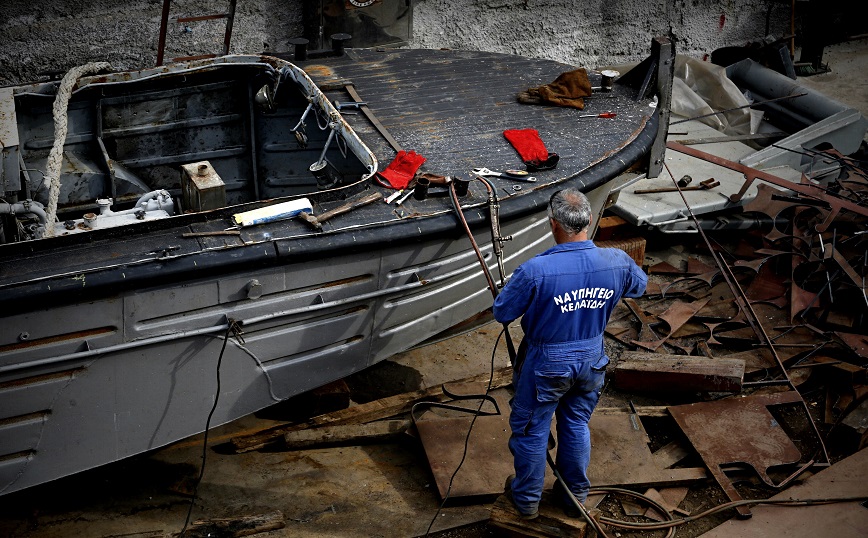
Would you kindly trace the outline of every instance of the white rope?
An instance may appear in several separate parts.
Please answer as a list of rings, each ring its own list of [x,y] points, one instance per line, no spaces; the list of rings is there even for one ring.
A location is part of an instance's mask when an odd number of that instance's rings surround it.
[[[69,70],[61,80],[53,106],[54,132],[54,143],[48,157],[47,166],[44,182],[49,184],[49,201],[46,213],[46,227],[44,237],[54,237],[54,227],[60,190],[60,171],[63,158],[63,150],[68,128],[67,119],[67,107],[73,88],[81,76],[110,69],[110,64],[103,62],[97,62],[75,67]]]

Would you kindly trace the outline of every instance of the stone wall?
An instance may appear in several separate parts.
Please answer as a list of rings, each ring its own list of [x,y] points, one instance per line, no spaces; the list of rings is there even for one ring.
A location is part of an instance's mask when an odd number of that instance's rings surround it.
[[[521,54],[592,67],[636,61],[646,56],[652,36],[663,35],[675,38],[677,52],[701,58],[718,47],[761,39],[766,33],[767,19],[769,33],[779,37],[789,33],[789,3],[773,0],[607,0],[414,0],[412,48],[462,48]],[[38,79],[40,73],[65,70],[90,61],[109,61],[118,71],[155,66],[163,0],[0,0],[3,21],[0,30],[0,86]],[[253,53],[290,50],[288,39],[302,35],[302,2],[315,0],[238,0],[230,52]],[[166,58],[222,51],[224,23],[212,21],[169,25]],[[227,11],[229,0],[172,0],[172,15],[201,15]]]

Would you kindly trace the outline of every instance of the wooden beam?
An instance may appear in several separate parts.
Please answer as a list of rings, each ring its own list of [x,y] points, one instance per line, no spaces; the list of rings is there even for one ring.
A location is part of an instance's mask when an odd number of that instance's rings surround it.
[[[741,392],[745,366],[744,360],[735,359],[708,358],[674,355],[664,355],[652,353],[629,354],[625,353],[626,360],[622,360],[615,368],[613,374],[615,386],[624,391],[649,392]]]
[[[234,518],[216,519],[194,522],[184,531],[183,538],[203,538],[217,536],[228,538],[233,538],[253,535],[285,527],[284,515],[277,509],[276,511],[264,514]],[[181,533],[172,533],[173,538]]]
[[[539,508],[540,515],[535,519],[523,521],[511,501],[506,496],[502,495],[497,499],[491,509],[489,525],[500,529],[505,532],[507,536],[516,536],[536,538],[582,538],[594,535],[593,531],[589,531],[587,524],[583,519],[567,517],[560,508],[554,507],[550,499],[548,492],[544,492]]]
[[[451,399],[443,393],[442,384],[437,386],[388,397],[313,418],[308,421],[297,424],[275,426],[255,433],[232,438],[230,442],[237,453],[247,452],[261,448],[276,440],[283,438],[289,432],[322,426],[354,423],[359,424],[391,417],[409,411],[414,403],[421,401],[445,401]],[[502,387],[511,383],[512,367],[506,367],[495,371],[491,389]],[[480,385],[480,391],[484,391],[490,375],[485,373],[453,382],[467,384],[474,383]]]
[[[411,426],[411,420],[389,420],[387,421],[378,421],[366,424],[351,424],[319,427],[290,432],[284,435],[285,449],[301,449],[350,443],[354,445],[384,441],[402,434]]]

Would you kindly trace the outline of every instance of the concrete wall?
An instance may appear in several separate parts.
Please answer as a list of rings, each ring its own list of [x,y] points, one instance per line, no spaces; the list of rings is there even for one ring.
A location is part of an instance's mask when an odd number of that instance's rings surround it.
[[[668,36],[676,39],[676,52],[700,58],[721,46],[738,45],[765,37],[766,16],[771,7],[769,32],[781,36],[789,33],[789,5],[774,1],[737,0],[486,0],[417,0],[414,16],[414,46],[429,48],[472,48],[552,59],[583,66],[594,67],[638,61],[646,56],[653,36]]]
[[[770,13],[770,33],[779,36],[789,33],[789,3],[776,0],[615,0],[414,0],[414,37],[410,47],[476,49],[547,58],[590,67],[635,61],[645,56],[653,35],[668,35],[676,39],[677,52],[700,58],[721,45],[739,45],[766,35],[766,15]],[[118,71],[154,66],[155,62],[163,0],[0,0],[0,86],[37,79],[40,72],[62,70],[91,61],[109,61]],[[253,53],[290,50],[286,40],[302,35],[302,2],[311,0],[238,0],[230,52]],[[224,25],[220,22],[194,22],[186,33],[180,24],[170,24],[167,43],[167,57],[222,51]],[[172,15],[201,15],[227,11],[229,0],[172,0]]]

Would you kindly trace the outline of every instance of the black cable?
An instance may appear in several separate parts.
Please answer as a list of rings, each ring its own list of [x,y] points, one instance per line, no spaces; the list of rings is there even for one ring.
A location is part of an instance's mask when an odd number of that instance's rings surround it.
[[[202,461],[199,475],[194,488],[193,493],[183,527],[179,534],[179,538],[183,537],[189,525],[191,515],[198,493],[198,488],[204,475],[207,452],[207,445],[210,423],[217,406],[221,389],[220,368],[230,333],[236,328],[234,319],[229,321],[217,363],[216,372],[217,387],[213,404],[207,418],[205,427],[202,451]]]
[[[445,495],[438,509],[426,530],[425,537],[428,537],[435,522],[450,496],[454,480],[466,459],[469,446],[469,439],[476,420],[480,415],[482,407],[487,400],[493,384],[494,366],[497,347],[502,336],[506,333],[505,327],[499,334],[492,351],[490,366],[490,378],[485,393],[485,397],[480,399],[480,403],[474,414],[468,429],[464,442],[464,447],[462,457],[459,463],[450,478],[449,484]]]
[[[454,479],[465,461],[468,449],[470,436],[475,422],[479,415],[493,384],[494,364],[497,347],[501,338],[505,335],[511,362],[515,365],[516,355],[507,324],[504,323],[493,348],[491,357],[489,382],[485,393],[485,397],[481,399],[480,403],[469,426],[465,439],[462,457],[451,477],[447,491],[438,509],[426,530],[425,537],[429,536],[433,525],[449,498]],[[467,235],[480,264],[492,295],[496,299],[498,292],[497,287],[460,207],[460,203],[455,190],[455,185],[453,181],[450,186],[450,198],[453,208]],[[481,178],[477,178],[485,184],[487,189],[495,198],[496,204],[496,196],[492,185]],[[492,241],[498,241],[498,237],[492,237]],[[492,219],[496,217],[492,213]]]

